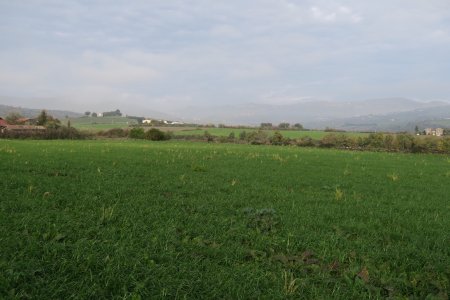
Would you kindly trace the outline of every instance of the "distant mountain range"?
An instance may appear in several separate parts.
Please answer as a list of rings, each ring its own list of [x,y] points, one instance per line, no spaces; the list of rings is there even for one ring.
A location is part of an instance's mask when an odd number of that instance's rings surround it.
[[[286,105],[249,104],[214,107],[191,107],[175,113],[178,118],[189,117],[200,123],[206,122],[249,125],[257,125],[263,122],[271,122],[275,124],[282,122],[301,123],[306,127],[319,129],[327,127],[349,130],[368,130],[401,131],[414,129],[415,125],[434,124],[439,124],[441,119],[446,125],[450,116],[450,103],[437,101],[429,102],[423,102],[402,98],[387,98],[385,99],[374,99],[362,101],[341,102],[321,101],[312,101],[302,102]]]
[[[301,123],[307,128],[322,129],[328,127],[339,129],[359,131],[413,131],[416,125],[420,128],[431,127],[441,127],[450,128],[450,103],[437,101],[429,102],[423,102],[402,98],[386,98],[358,101],[338,102],[313,100],[284,105],[268,104],[251,104],[212,106],[208,107],[200,106],[181,107],[167,113],[159,113],[152,110],[142,110],[143,117],[162,118],[169,120],[180,120],[191,123],[222,123],[232,125],[258,125],[263,122],[269,122],[276,124],[283,122],[296,123]],[[0,105],[0,116],[4,116],[13,111],[18,112],[27,117],[37,116],[42,109],[33,109],[3,105]],[[67,116],[72,118],[83,116],[77,112],[57,110],[48,110],[49,114],[61,119]]]

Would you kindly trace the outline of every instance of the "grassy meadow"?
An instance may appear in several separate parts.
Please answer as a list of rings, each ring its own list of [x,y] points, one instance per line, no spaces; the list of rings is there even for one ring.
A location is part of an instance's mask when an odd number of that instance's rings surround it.
[[[93,132],[105,131],[110,129],[119,128],[125,129],[128,128],[132,125],[137,125],[137,120],[124,117],[88,117],[84,116],[84,117],[70,119],[71,126],[77,129]],[[163,126],[161,127],[155,126],[157,127],[144,127],[144,129],[157,128],[165,132],[170,131],[175,135],[180,137],[187,136],[203,136],[206,131],[214,136],[221,137],[227,137],[233,132],[237,138],[241,132],[245,131],[248,133],[258,131],[258,129],[224,128],[194,127]],[[315,139],[320,139],[331,133],[320,130],[310,130],[306,131],[294,130],[282,130],[281,132],[284,137],[295,139],[293,138],[309,137]],[[367,136],[367,133],[353,132],[346,132],[342,133],[351,137]],[[271,137],[277,130],[263,130]],[[63,122],[65,126],[68,122],[64,120]]]
[[[71,125],[73,127],[80,130],[85,130],[93,132],[97,132],[103,130],[107,130],[115,128],[127,128],[131,125],[137,125],[137,120],[124,117],[88,117],[84,116],[84,117],[70,119]],[[63,120],[64,125],[66,125],[68,121]]]
[[[372,298],[447,299],[449,291],[450,261],[450,157],[443,155],[402,154],[342,151],[304,148],[177,142],[117,141],[22,141],[0,140],[0,298],[75,299],[223,298],[230,299],[365,299]]]

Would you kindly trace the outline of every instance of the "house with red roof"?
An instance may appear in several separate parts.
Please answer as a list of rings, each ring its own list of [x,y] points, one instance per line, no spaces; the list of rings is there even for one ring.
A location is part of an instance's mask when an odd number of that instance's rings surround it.
[[[2,127],[8,125],[7,121],[4,119],[0,117],[0,127]]]
[[[37,121],[37,118],[26,118],[25,117],[17,119],[17,124],[26,125],[36,125]]]
[[[0,117],[0,133],[3,133],[8,125],[7,121],[4,119]]]
[[[4,119],[0,117],[0,133],[4,133],[6,131],[20,132],[31,131],[39,131],[47,129],[43,126],[27,125],[11,125]]]

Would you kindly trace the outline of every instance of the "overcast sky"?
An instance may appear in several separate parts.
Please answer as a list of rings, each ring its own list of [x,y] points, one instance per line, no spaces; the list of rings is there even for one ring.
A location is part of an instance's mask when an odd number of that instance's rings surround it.
[[[0,0],[0,95],[7,96],[49,98],[31,103],[7,103],[27,106],[98,111],[119,108],[129,114],[143,112],[150,109],[169,112],[175,107],[251,103],[268,103],[281,104],[312,99],[335,100],[353,100],[388,97],[405,97],[422,100],[450,100],[450,0],[381,0],[375,1],[347,0],[228,0],[224,1],[198,0],[134,0],[117,1],[95,0],[78,1],[42,0]]]

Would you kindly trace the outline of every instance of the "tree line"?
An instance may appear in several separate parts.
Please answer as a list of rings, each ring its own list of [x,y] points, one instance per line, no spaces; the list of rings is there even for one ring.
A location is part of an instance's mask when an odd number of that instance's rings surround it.
[[[285,137],[280,131],[276,131],[271,135],[263,128],[256,131],[242,131],[237,135],[233,132],[223,137],[214,136],[207,131],[201,136],[196,135],[188,136],[177,136],[170,132],[165,132],[155,128],[147,130],[141,127],[136,127],[129,129],[116,128],[99,132],[95,134],[77,130],[70,126],[70,122],[65,126],[57,119],[43,111],[36,119],[35,124],[45,126],[47,130],[31,131],[4,131],[0,133],[0,138],[58,139],[82,139],[100,137],[142,139],[156,141],[162,141],[172,139],[190,140],[227,143],[244,143],[256,145],[296,146],[303,147],[333,148],[337,149],[399,152],[424,153],[450,153],[450,136],[441,137],[425,136],[418,136],[405,133],[395,134],[371,133],[366,136],[354,136],[332,131],[318,140],[307,136],[296,138]],[[17,115],[11,115],[5,119],[11,123],[20,119]],[[284,125],[286,129],[291,127]]]
[[[423,136],[417,136],[405,133],[391,134],[375,133],[371,133],[366,136],[353,137],[343,133],[335,132],[331,132],[319,139],[315,139],[308,136],[297,138],[284,137],[280,131],[276,131],[274,134],[270,135],[263,130],[249,132],[243,131],[236,135],[233,131],[228,136],[220,137],[211,135],[208,131],[205,131],[202,137],[194,136],[175,136],[174,139],[202,140],[210,142],[233,143],[243,143],[255,145],[266,145],[289,146],[329,148],[363,151],[376,151],[399,152],[422,153],[450,153],[450,136],[443,137]]]

